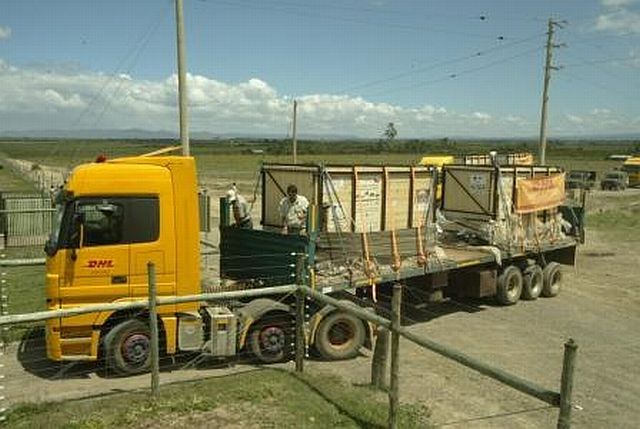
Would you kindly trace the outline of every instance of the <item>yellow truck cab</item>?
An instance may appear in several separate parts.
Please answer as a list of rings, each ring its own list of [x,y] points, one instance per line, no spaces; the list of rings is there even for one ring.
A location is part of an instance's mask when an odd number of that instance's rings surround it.
[[[627,172],[629,179],[629,187],[636,187],[640,186],[640,156],[635,156],[626,160],[623,165],[622,168],[623,171]]]
[[[200,293],[198,206],[195,163],[192,157],[164,156],[159,157],[141,156],[85,164],[75,168],[58,198],[56,227],[46,246],[46,291],[48,308],[52,310],[104,303],[128,302],[148,298],[147,263],[154,262],[156,269],[158,295],[184,295]],[[148,338],[146,325],[128,313],[103,311],[74,317],[47,321],[46,332],[48,357],[53,360],[97,360],[100,354],[127,373],[146,366],[148,358]],[[159,307],[159,315],[167,353],[176,352],[177,314],[198,312],[198,302]]]

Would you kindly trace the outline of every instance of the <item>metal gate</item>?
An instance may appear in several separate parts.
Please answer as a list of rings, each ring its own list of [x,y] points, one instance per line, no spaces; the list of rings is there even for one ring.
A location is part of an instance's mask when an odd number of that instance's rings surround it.
[[[51,230],[55,211],[52,207],[51,198],[37,194],[0,193],[0,225],[1,243],[6,247],[36,246],[44,244]]]

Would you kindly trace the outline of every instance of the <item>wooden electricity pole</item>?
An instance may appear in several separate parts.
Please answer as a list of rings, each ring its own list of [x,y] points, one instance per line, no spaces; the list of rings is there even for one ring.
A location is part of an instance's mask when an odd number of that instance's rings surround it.
[[[292,146],[293,160],[293,164],[297,164],[297,139],[296,132],[297,110],[297,100],[294,100],[293,105],[293,113],[292,136]]]
[[[554,47],[560,47],[564,45],[558,45],[553,43],[554,27],[563,28],[563,24],[567,21],[557,22],[550,18],[548,24],[545,67],[543,91],[540,127],[539,150],[539,163],[542,165],[546,164],[546,153],[547,131],[547,115],[548,93],[551,74],[551,70],[558,70],[558,67],[552,66],[552,51]]]
[[[177,40],[178,81],[179,110],[180,136],[183,156],[190,156],[189,138],[187,102],[186,73],[185,43],[184,28],[183,5],[183,0],[175,0],[176,12]]]

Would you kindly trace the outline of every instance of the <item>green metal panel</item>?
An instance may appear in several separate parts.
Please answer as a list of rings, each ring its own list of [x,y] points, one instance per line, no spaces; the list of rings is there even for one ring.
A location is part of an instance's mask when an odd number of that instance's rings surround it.
[[[297,235],[285,235],[277,232],[243,229],[232,226],[227,227],[221,227],[220,246],[220,267],[221,277],[241,281],[252,281],[257,285],[274,285],[295,283],[296,279],[296,264],[297,254],[305,254],[308,243],[308,237]]]

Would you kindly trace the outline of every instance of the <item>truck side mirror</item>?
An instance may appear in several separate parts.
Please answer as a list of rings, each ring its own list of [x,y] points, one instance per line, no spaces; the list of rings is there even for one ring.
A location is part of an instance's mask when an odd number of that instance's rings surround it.
[[[50,238],[45,243],[44,250],[45,254],[50,257],[54,257],[57,252],[56,248],[53,244]]]
[[[73,226],[74,236],[72,237],[71,254],[71,259],[75,261],[77,258],[76,249],[83,248],[84,234],[84,219],[85,221],[84,213],[76,212],[73,216]]]

